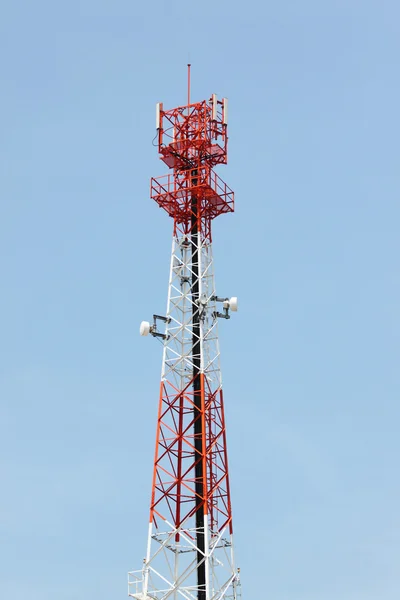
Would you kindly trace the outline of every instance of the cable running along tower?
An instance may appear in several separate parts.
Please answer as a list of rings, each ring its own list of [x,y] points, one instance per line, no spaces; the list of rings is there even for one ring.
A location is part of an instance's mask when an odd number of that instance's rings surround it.
[[[239,573],[234,562],[232,519],[218,332],[218,319],[229,319],[231,311],[237,311],[237,298],[217,297],[214,280],[211,225],[214,217],[234,211],[234,194],[212,168],[227,163],[227,99],[218,100],[214,93],[208,101],[190,103],[190,69],[188,65],[188,104],[166,111],[161,103],[156,107],[156,123],[160,158],[173,172],[151,181],[151,197],[173,218],[173,237],[167,307],[166,315],[153,315],[153,322],[141,322],[140,333],[158,338],[163,343],[163,354],[147,549],[142,570],[129,572],[129,595],[137,600],[201,600],[240,599]]]

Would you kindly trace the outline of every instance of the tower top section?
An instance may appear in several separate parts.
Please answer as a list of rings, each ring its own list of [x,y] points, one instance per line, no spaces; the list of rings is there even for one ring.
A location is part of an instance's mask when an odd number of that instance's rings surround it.
[[[203,101],[175,108],[164,112],[163,103],[158,103],[156,109],[156,125],[158,133],[158,145],[160,157],[168,167],[180,170],[194,169],[200,165],[214,166],[227,163],[227,119],[228,103],[226,98],[219,101],[214,93],[208,101]]]
[[[175,229],[179,228],[182,233],[189,234],[195,224],[201,236],[211,239],[211,221],[218,215],[234,211],[234,193],[213,170],[215,166],[227,163],[228,137],[227,133],[228,111],[228,102],[226,98],[219,100],[214,93],[209,99],[194,103],[190,103],[190,67],[189,65],[188,104],[164,111],[163,103],[156,104],[156,125],[158,136],[158,149],[161,160],[173,171],[168,174],[151,180],[151,197],[174,219]]]

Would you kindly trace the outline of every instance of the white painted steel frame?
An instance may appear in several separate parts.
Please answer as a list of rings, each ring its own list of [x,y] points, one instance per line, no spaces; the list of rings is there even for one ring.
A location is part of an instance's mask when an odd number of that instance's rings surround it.
[[[167,312],[170,322],[166,324],[161,377],[163,382],[171,384],[178,390],[184,390],[193,377],[193,305],[200,316],[200,351],[201,371],[213,390],[218,391],[222,386],[218,332],[216,296],[211,242],[198,234],[198,245],[194,249],[192,239],[186,235],[178,232],[173,238],[168,295]],[[161,528],[150,522],[146,556],[141,570],[130,572],[128,579],[128,595],[138,600],[161,600],[174,599],[197,600],[197,556],[195,516],[191,515],[177,528],[166,519]],[[228,526],[221,531],[211,530],[207,514],[204,518],[205,550],[203,555],[206,567],[206,600],[239,599],[240,593],[239,575],[234,562],[233,540]],[[198,261],[199,299],[192,298],[193,274],[193,265]],[[181,538],[176,541],[177,532]]]

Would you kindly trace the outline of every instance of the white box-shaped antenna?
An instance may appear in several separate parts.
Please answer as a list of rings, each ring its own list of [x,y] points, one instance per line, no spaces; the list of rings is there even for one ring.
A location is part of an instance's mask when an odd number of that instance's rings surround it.
[[[223,98],[223,124],[227,125],[228,121],[228,100],[227,98]]]
[[[217,120],[217,96],[216,94],[212,94],[212,120],[215,121]]]
[[[157,103],[156,106],[156,128],[158,131],[161,127],[161,112],[163,107],[162,103]]]

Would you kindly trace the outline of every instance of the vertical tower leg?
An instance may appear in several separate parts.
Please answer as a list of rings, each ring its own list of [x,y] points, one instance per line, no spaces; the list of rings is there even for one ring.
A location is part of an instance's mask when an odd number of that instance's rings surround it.
[[[198,600],[205,600],[206,579],[205,574],[205,538],[204,484],[203,437],[205,433],[203,428],[204,398],[202,391],[200,372],[201,372],[201,340],[199,302],[200,297],[199,288],[199,264],[201,257],[199,251],[199,229],[198,224],[199,220],[198,199],[193,195],[191,202],[192,211],[191,222],[192,279],[192,317],[193,333],[192,337],[193,351],[193,383],[194,405],[194,434],[195,456],[195,474],[196,510],[197,564]],[[194,185],[197,185],[197,181],[194,177]]]

